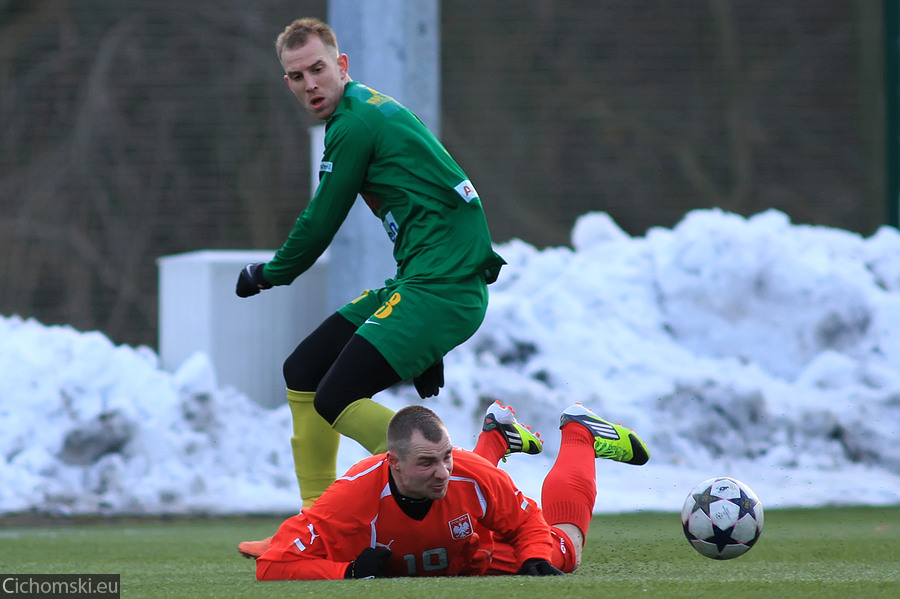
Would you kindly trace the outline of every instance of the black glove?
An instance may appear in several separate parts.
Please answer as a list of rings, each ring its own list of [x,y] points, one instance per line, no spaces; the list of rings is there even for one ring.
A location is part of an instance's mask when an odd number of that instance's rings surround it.
[[[269,289],[273,286],[266,281],[263,275],[263,268],[266,263],[252,263],[247,265],[241,270],[236,287],[236,293],[239,297],[246,298],[258,294],[261,289]]]
[[[443,360],[439,359],[438,361],[413,380],[416,389],[422,399],[438,395],[439,391],[444,385],[444,377]]]
[[[374,578],[381,575],[385,564],[392,554],[391,550],[384,548],[378,548],[366,547],[358,556],[346,569],[344,577],[348,579],[353,578],[357,579]]]
[[[521,575],[538,576],[563,575],[564,573],[544,559],[538,558],[529,558],[524,561],[517,574]]]

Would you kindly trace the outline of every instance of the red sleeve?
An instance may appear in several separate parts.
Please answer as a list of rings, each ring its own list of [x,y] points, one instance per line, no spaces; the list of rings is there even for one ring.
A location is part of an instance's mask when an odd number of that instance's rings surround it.
[[[341,579],[350,561],[337,561],[330,559],[328,549],[314,525],[305,514],[302,513],[285,521],[273,538],[269,549],[256,560],[257,580],[291,580]]]
[[[277,562],[265,561],[261,557],[257,561],[257,580],[263,581],[268,580],[323,580],[342,579],[345,571],[350,562],[340,564],[327,560],[304,559],[291,562]]]
[[[285,521],[274,536],[268,550],[257,559],[257,580],[297,579],[301,580],[342,579],[348,565],[371,541],[371,523],[377,511],[379,491],[387,482],[383,455],[368,458],[360,462],[328,488],[312,507],[304,509],[301,513]],[[372,502],[362,499],[372,497]]]

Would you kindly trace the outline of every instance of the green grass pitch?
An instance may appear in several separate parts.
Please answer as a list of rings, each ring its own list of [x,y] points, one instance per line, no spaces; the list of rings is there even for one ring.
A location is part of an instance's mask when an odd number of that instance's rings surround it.
[[[251,598],[353,597],[403,599],[469,599],[523,597],[542,599],[633,597],[695,598],[774,597],[805,598],[900,597],[900,507],[768,510],[762,538],[752,550],[738,559],[719,562],[702,557],[689,546],[683,535],[677,513],[641,513],[594,516],[581,568],[571,576],[546,578],[502,577],[300,582],[255,582],[253,563],[239,556],[235,549],[237,541],[268,536],[282,519],[278,518],[116,519],[108,520],[86,519],[30,522],[21,518],[0,519],[0,573],[102,573],[121,574],[121,597]]]

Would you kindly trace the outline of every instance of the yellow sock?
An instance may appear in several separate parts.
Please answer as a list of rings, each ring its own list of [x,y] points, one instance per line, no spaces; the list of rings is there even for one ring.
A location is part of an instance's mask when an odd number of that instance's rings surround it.
[[[363,398],[352,403],[336,418],[332,426],[334,430],[345,436],[352,438],[373,454],[387,452],[386,434],[389,421],[394,415],[393,411],[369,398]]]
[[[291,441],[295,470],[299,485],[304,508],[309,507],[336,480],[337,458],[340,434],[331,428],[328,422],[317,413],[313,404],[315,392],[300,392],[288,389],[287,397],[292,416],[293,434]]]

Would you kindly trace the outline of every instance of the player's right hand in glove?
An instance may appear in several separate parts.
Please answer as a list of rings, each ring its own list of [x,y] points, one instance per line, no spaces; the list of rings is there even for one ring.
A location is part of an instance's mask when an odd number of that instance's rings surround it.
[[[266,263],[252,263],[246,265],[241,271],[236,286],[236,293],[239,297],[244,298],[258,294],[261,289],[268,289],[273,286],[263,277],[263,268]]]
[[[559,575],[563,575],[563,572],[544,559],[538,558],[529,558],[524,561],[517,574],[522,575],[538,576]]]
[[[392,554],[391,550],[384,548],[376,548],[368,547],[363,549],[357,558],[346,569],[344,577],[348,579],[354,578],[356,579],[375,578],[381,575],[385,564]]]

